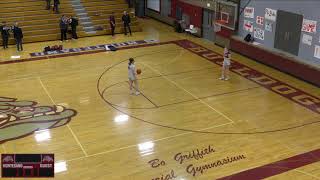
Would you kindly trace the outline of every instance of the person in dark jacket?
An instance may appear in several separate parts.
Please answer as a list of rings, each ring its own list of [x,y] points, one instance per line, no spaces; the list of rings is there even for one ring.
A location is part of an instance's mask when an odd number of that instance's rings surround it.
[[[72,39],[78,39],[78,38],[77,34],[76,29],[78,25],[78,19],[75,17],[71,17],[70,19],[70,23],[72,35]]]
[[[51,0],[46,0],[46,5],[47,3],[46,8],[48,10],[50,10],[51,2]]]
[[[130,26],[131,20],[129,15],[125,10],[124,13],[122,17],[122,20],[124,24],[124,32],[126,36],[127,34],[127,27],[131,36],[132,34],[131,35],[131,30]]]
[[[115,19],[114,12],[112,12],[111,17],[110,15],[109,20],[111,31],[112,36],[114,36],[115,28],[116,24],[115,23]]]
[[[59,7],[58,7],[60,3],[60,0],[54,0],[54,5],[53,10],[57,15],[59,12]]]
[[[6,25],[6,23],[7,22],[3,21],[1,27],[0,25],[1,36],[2,34],[3,45],[4,49],[8,48],[8,43],[9,35],[10,35],[9,33],[10,27]]]
[[[64,42],[62,41],[67,40],[67,35],[69,20],[65,15],[62,15],[61,19],[60,20],[60,24],[59,24],[61,32],[61,42]]]
[[[15,41],[16,41],[17,49],[18,51],[22,51],[23,50],[22,43],[23,35],[22,30],[19,26],[18,28],[18,23],[16,22],[13,28],[13,32]]]

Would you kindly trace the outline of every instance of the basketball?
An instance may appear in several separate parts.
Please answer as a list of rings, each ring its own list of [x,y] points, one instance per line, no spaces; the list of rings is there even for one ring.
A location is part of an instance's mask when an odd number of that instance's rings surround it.
[[[141,74],[142,70],[141,72],[141,69],[137,69],[136,73],[137,71],[137,74]]]

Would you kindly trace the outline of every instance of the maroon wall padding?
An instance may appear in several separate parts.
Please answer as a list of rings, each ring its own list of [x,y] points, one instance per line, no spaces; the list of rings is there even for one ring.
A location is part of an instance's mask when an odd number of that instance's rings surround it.
[[[175,8],[180,7],[182,8],[182,12],[189,15],[190,17],[190,24],[194,25],[196,27],[201,28],[202,26],[202,8],[197,6],[192,5],[187,3],[182,2],[178,0],[177,1],[175,5],[174,3],[175,7]],[[174,8],[174,17],[175,15],[175,10]]]
[[[300,63],[295,60],[290,59],[290,57],[281,56],[281,55],[274,53],[255,46],[246,42],[242,40],[231,38],[230,43],[230,48],[234,51],[244,55],[257,61],[267,65],[275,68],[283,72],[287,73],[300,79],[304,80],[313,84],[319,87],[320,87],[320,70],[305,64]]]
[[[176,18],[176,9],[177,1],[179,0],[171,0],[171,13],[170,17],[175,18]]]
[[[223,37],[228,39],[232,36],[234,31],[230,29],[226,28],[222,26],[221,29],[222,30],[216,33],[216,34]]]

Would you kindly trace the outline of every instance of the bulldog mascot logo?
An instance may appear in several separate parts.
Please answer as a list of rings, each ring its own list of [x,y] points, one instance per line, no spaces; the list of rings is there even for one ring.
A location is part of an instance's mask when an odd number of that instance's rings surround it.
[[[37,102],[31,101],[17,101],[17,99],[4,97],[0,97],[0,144],[5,142],[11,140],[27,136],[39,130],[49,129],[59,127],[67,124],[77,113],[74,109],[68,109],[62,106],[37,106]]]

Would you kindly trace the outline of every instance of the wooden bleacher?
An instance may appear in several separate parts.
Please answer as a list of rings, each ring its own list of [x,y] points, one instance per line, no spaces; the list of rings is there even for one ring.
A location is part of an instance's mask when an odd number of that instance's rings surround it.
[[[59,7],[60,14],[55,14],[52,10],[46,10],[46,0],[6,0],[4,1],[0,1],[0,22],[5,21],[11,26],[14,22],[18,22],[23,31],[24,37],[24,43],[29,42],[34,42],[54,40],[60,40],[59,20],[63,13],[68,16],[77,16],[71,4],[71,0],[60,0],[61,3]],[[82,5],[84,6],[95,27],[103,27],[103,31],[98,31],[94,34],[88,34],[84,31],[80,22],[77,28],[78,36],[82,37],[100,35],[111,34],[108,18],[112,11],[115,13],[117,26],[116,33],[123,33],[123,27],[121,17],[124,10],[129,11],[128,6],[124,0],[81,0]],[[133,15],[131,26],[132,31],[141,31],[137,20]],[[12,33],[8,44],[15,44]],[[2,44],[1,39],[0,44]]]
[[[123,11],[127,11],[130,15],[131,17],[131,28],[132,32],[141,31],[141,27],[139,25],[136,16],[135,18],[133,14],[130,14],[130,10],[129,11],[128,6],[125,0],[115,0],[111,1],[101,0],[81,0],[82,4],[86,7],[86,10],[92,21],[95,26],[98,26],[103,27],[103,31],[98,31],[97,34],[111,34],[110,26],[109,21],[109,17],[113,11],[116,18],[116,28],[115,32],[118,33],[123,33],[124,29],[123,28],[123,24],[121,18],[123,14]],[[106,6],[106,2],[108,2],[108,5]]]

